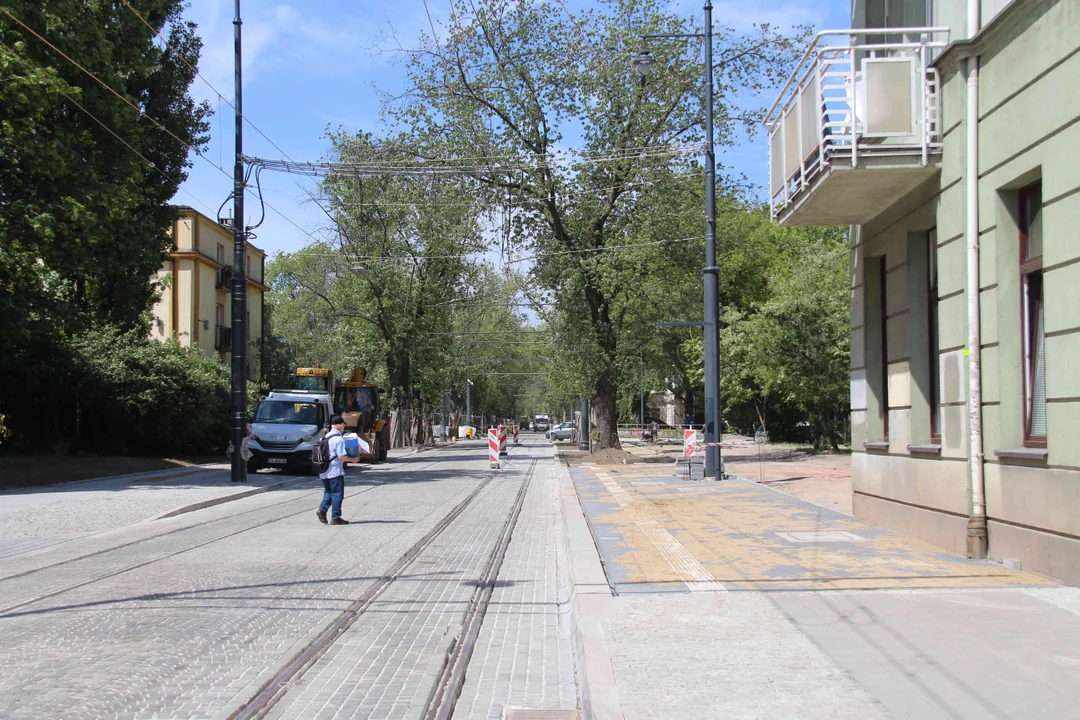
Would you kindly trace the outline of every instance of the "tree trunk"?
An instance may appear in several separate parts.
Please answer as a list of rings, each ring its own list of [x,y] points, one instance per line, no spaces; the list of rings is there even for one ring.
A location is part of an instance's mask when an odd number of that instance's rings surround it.
[[[595,416],[595,425],[590,428],[591,434],[597,439],[589,445],[593,451],[609,448],[621,449],[617,426],[617,387],[607,370],[600,374],[597,384],[596,395],[593,401],[593,409]]]

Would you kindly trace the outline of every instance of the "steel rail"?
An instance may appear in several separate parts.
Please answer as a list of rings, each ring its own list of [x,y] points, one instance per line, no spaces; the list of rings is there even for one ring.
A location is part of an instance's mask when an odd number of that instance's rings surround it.
[[[510,513],[504,525],[495,548],[487,563],[482,579],[477,585],[463,624],[464,634],[456,639],[448,650],[442,670],[427,704],[424,716],[425,720],[448,720],[452,717],[455,706],[465,682],[467,670],[473,654],[500,571],[534,473],[537,462],[534,458],[531,463]]]
[[[291,684],[314,666],[332,645],[338,640],[405,571],[468,507],[487,486],[506,469],[504,468],[487,474],[481,483],[450,511],[426,534],[415,543],[389,567],[372,584],[269,680],[265,683],[253,697],[228,716],[229,720],[246,720],[265,717],[286,694]]]
[[[303,509],[268,519],[165,554],[111,571],[86,580],[0,609],[0,617],[4,617],[13,611],[122,574],[133,571],[244,533],[309,512],[309,503]],[[212,524],[232,520],[242,515],[264,511],[286,504],[303,502],[310,503],[309,495],[293,498],[269,505],[220,518],[216,518],[125,543],[119,545],[0,578],[0,582],[27,576],[136,545]],[[345,496],[351,498],[392,483],[385,481],[372,486],[363,488]],[[425,464],[424,468],[436,465],[438,461]]]

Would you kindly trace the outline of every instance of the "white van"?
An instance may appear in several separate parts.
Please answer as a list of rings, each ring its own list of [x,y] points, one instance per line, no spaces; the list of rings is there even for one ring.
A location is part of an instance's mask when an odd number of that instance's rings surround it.
[[[249,448],[252,454],[248,462],[248,473],[267,467],[276,467],[306,473],[311,471],[311,453],[322,434],[328,427],[333,411],[329,393],[318,391],[290,390],[274,390],[267,397],[260,400],[252,424],[252,435],[249,440]]]
[[[538,415],[535,416],[533,423],[533,428],[535,431],[544,432],[548,431],[550,427],[550,418],[546,415]]]

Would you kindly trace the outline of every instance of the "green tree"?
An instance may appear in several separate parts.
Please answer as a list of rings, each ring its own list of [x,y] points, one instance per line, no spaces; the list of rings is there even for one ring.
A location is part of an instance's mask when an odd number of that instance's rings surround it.
[[[615,297],[604,250],[636,241],[629,230],[636,212],[655,184],[677,171],[694,167],[682,144],[699,142],[702,136],[701,67],[693,46],[657,43],[657,76],[641,83],[631,65],[643,33],[681,33],[695,29],[651,0],[610,0],[571,19],[562,3],[481,0],[454,14],[454,23],[438,44],[430,37],[420,51],[411,53],[408,70],[414,88],[390,108],[397,121],[441,139],[440,148],[461,159],[458,167],[472,160],[471,174],[491,199],[513,198],[523,207],[515,224],[516,240],[536,251],[535,277],[557,303],[549,328],[560,346],[576,349],[560,366],[577,378],[568,382],[594,401],[599,448],[618,446],[616,415],[624,341],[621,328],[628,316]],[[738,106],[736,89],[747,95],[774,84],[793,57],[797,42],[766,25],[746,34],[720,30],[715,40],[718,132],[719,145],[733,143],[744,124],[753,124],[758,114]],[[581,136],[581,153],[562,158],[558,150],[567,132]],[[439,157],[418,141],[415,153],[421,157]],[[628,268],[621,279],[635,279]]]
[[[80,323],[103,321],[134,328],[152,303],[155,289],[150,282],[170,244],[169,229],[175,213],[167,204],[185,178],[189,145],[197,148],[205,142],[207,105],[198,105],[188,96],[201,45],[193,24],[182,21],[182,0],[130,0],[153,30],[123,4],[93,0],[47,0],[43,2],[12,1],[0,16],[0,199],[0,335],[13,340],[34,330],[28,318],[77,318]],[[159,32],[176,51],[158,48],[154,40]],[[67,60],[44,42],[49,42],[74,61]],[[75,63],[101,80],[108,89],[81,70]],[[113,94],[110,89],[137,107],[138,111]]]
[[[804,412],[813,428],[815,447],[836,447],[844,437],[849,396],[849,342],[848,305],[849,287],[846,234],[839,227],[803,231],[807,241],[794,262],[776,271],[770,279],[771,297],[747,323],[753,361],[762,386],[772,390]]]
[[[27,378],[56,377],[64,357],[70,356],[69,339],[89,328],[104,326],[145,331],[156,290],[153,280],[170,245],[169,231],[176,212],[167,205],[186,176],[189,149],[204,145],[209,107],[195,103],[188,92],[195,75],[201,43],[192,24],[182,20],[183,0],[129,0],[123,4],[98,0],[10,0],[0,10],[0,411],[25,444],[50,446],[67,442],[61,434],[71,431],[45,418],[71,410],[69,396],[54,383],[27,382]],[[154,41],[160,35],[171,48],[161,48]],[[149,23],[149,27],[128,7],[128,3]]]

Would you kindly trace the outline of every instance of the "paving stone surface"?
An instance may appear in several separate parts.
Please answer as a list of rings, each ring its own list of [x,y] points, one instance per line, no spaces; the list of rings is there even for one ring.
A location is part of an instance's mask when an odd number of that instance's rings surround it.
[[[558,540],[558,490],[554,467],[545,463],[534,476],[477,644],[462,693],[455,710],[455,717],[482,720],[500,720],[508,708],[545,709],[578,707],[573,651],[567,614],[570,608],[565,592],[560,596],[560,562]],[[542,457],[551,457],[551,448],[543,448]]]
[[[230,483],[227,471],[215,470],[196,473],[177,478],[125,480],[108,478],[40,488],[19,489],[0,493],[0,558],[10,548],[19,546],[17,542],[35,538],[39,545],[75,539],[87,534],[118,528],[162,514],[178,507],[215,499],[252,489],[299,478],[299,476],[274,473],[253,474],[247,483]]]
[[[307,488],[273,498],[271,492],[205,511],[217,522],[183,526],[204,511],[163,523],[160,531],[143,526],[97,534],[87,549],[112,542],[124,546],[79,560],[79,550],[67,544],[0,561],[0,605],[21,607],[0,613],[0,705],[3,717],[224,717],[237,708],[403,552],[488,474],[482,451],[464,448],[447,452],[440,462],[386,468],[386,483],[353,489],[364,494],[345,500],[345,516],[360,522],[346,527],[328,527],[317,522],[313,510],[320,494]],[[49,567],[54,557],[72,561]],[[35,603],[35,596],[56,593]],[[167,528],[177,531],[158,537]]]

